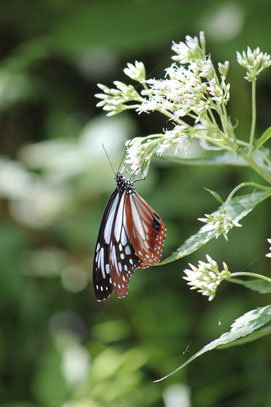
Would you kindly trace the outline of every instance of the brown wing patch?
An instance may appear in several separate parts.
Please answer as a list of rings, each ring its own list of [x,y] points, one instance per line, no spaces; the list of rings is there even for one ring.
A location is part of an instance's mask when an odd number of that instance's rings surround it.
[[[166,233],[166,228],[161,218],[147,203],[137,192],[125,197],[126,201],[125,207],[128,233],[136,255],[143,261],[140,268],[144,268],[159,262],[162,254],[163,246]]]

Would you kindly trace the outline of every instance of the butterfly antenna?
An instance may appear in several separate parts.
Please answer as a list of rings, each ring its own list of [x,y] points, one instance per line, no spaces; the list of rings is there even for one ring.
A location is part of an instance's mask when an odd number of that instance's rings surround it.
[[[111,168],[114,175],[117,174],[115,172],[112,164],[108,154],[105,148],[104,144],[102,144],[102,146],[109,162]]]

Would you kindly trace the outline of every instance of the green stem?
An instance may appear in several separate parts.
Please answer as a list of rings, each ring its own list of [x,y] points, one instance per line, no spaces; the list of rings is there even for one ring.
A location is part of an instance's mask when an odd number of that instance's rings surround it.
[[[192,137],[194,138],[203,139],[210,142],[211,143],[220,147],[230,152],[233,152],[231,147],[228,146],[221,142],[221,140],[216,139],[209,137],[201,135],[196,135],[196,134]]]
[[[240,189],[244,187],[254,187],[263,190],[270,191],[271,194],[271,187],[266,186],[252,182],[245,182],[240,184],[236,187],[235,187],[229,195],[225,203],[226,204],[231,201],[236,192]]]
[[[228,142],[231,146],[233,142],[233,152],[237,151],[238,149],[238,145],[235,134],[233,130],[231,125],[229,124],[227,116],[227,111],[225,106],[223,104],[219,109],[219,113],[224,131]]]
[[[230,280],[233,277],[243,276],[252,277],[264,280],[270,283],[271,283],[271,279],[263,275],[257,274],[258,273],[242,272],[237,272],[235,273],[231,273],[229,278],[226,280]]]
[[[252,114],[251,129],[250,133],[249,152],[249,157],[252,157],[252,152],[255,134],[256,118],[256,81],[255,79],[252,83]]]
[[[158,111],[166,116],[172,120],[176,123],[180,125],[184,125],[187,126],[187,123],[186,123],[182,120],[181,119],[177,119],[173,114],[169,112],[165,109],[161,108],[156,108],[156,111]]]
[[[270,184],[271,184],[271,173],[270,175],[266,172],[259,166],[256,163],[253,159],[252,157],[241,154],[240,155],[248,164],[252,169],[256,172],[264,179]]]

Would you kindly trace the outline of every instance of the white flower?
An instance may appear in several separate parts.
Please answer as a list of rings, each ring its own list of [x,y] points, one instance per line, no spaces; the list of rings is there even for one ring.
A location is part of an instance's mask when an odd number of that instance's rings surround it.
[[[98,99],[101,99],[101,101],[97,103],[97,107],[102,107],[105,111],[110,112],[106,115],[111,116],[117,114],[124,110],[125,110],[129,107],[124,104],[135,100],[140,102],[141,98],[135,89],[132,85],[126,85],[125,83],[118,81],[114,81],[115,88],[110,88],[102,84],[96,85],[105,93],[99,93],[95,95]]]
[[[142,158],[142,141],[140,138],[136,138],[131,141],[132,140],[128,140],[126,143],[127,148],[128,148],[127,152],[127,156],[126,163],[130,165],[132,170],[132,172],[136,172],[141,168]]]
[[[209,83],[208,90],[210,94],[212,100],[218,105],[224,103],[225,105],[228,101],[230,96],[230,84],[226,84],[223,77],[222,78],[221,82],[218,86],[215,79],[212,79]]]
[[[188,285],[190,285],[192,290],[196,290],[204,295],[209,297],[208,300],[211,301],[215,296],[217,288],[222,280],[230,278],[230,273],[227,266],[223,261],[223,270],[219,271],[216,261],[212,259],[209,255],[206,255],[207,263],[200,261],[198,263],[198,268],[189,263],[190,269],[185,269],[184,272],[187,276],[182,278],[188,281]]]
[[[215,72],[213,64],[210,58],[207,58],[206,61],[199,61],[201,62],[200,67],[200,71],[199,75],[202,77],[208,79],[206,80],[210,80],[215,76]]]
[[[164,137],[162,138],[159,146],[156,152],[158,156],[163,154],[167,149],[173,146],[175,146],[175,153],[173,154],[178,155],[179,151],[183,152],[183,153],[186,157],[189,153],[190,141],[187,135],[187,131],[188,127],[180,125],[177,125],[173,130],[169,130],[165,131]]]
[[[269,248],[270,252],[266,254],[266,258],[267,257],[271,258],[271,246]],[[266,240],[269,241],[267,242],[271,245],[271,238],[270,238]]]
[[[224,64],[220,63],[218,63],[218,69],[221,76],[221,78],[222,76],[225,80],[228,72],[229,66],[229,61],[225,61]]]
[[[238,52],[237,53],[237,60],[240,65],[246,69],[247,69],[247,72],[245,78],[246,79],[251,82],[255,81],[260,72],[270,66],[271,66],[271,58],[269,54],[261,52],[259,48],[260,47],[258,47],[252,51],[248,46],[247,51],[247,52],[243,51],[242,54]]]
[[[145,80],[145,75],[146,75],[144,63],[136,61],[134,65],[130,63],[127,64],[127,68],[124,69],[124,73],[132,79],[140,82]]]
[[[228,240],[227,235],[230,229],[234,227],[242,227],[241,223],[240,225],[236,220],[230,218],[226,213],[225,208],[224,210],[223,208],[213,214],[209,215],[210,214],[205,214],[206,218],[199,218],[197,219],[207,224],[203,227],[205,231],[210,230],[214,230],[215,232],[215,237],[218,238],[222,233],[226,240]]]
[[[200,34],[200,40],[196,37],[192,38],[191,36],[186,36],[186,41],[178,43],[173,42],[172,49],[177,55],[173,56],[172,59],[181,63],[182,64],[189,63],[200,59],[204,59],[205,55],[205,41],[204,34],[202,31]]]

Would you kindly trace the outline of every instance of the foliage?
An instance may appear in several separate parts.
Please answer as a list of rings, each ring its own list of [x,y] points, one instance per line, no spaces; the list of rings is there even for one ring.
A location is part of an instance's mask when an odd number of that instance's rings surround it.
[[[232,96],[226,108],[238,138],[246,143],[250,128],[250,92],[239,65],[233,62],[233,50],[258,47],[270,53],[270,3],[261,1],[208,2],[196,1],[154,0],[139,2],[135,0],[54,1],[5,2],[1,5],[0,24],[0,278],[0,370],[1,374],[0,403],[2,407],[30,407],[45,406],[81,407],[126,406],[171,407],[175,404],[202,407],[229,405],[233,407],[270,405],[270,348],[267,323],[243,339],[252,341],[245,346],[232,347],[222,352],[210,352],[164,382],[153,384],[154,380],[172,371],[204,345],[230,331],[231,322],[246,312],[269,304],[270,283],[254,278],[233,277],[234,284],[221,283],[216,298],[210,303],[186,288],[182,271],[205,256],[205,249],[216,259],[219,271],[226,258],[231,273],[244,271],[267,276],[270,271],[270,259],[265,257],[268,247],[265,240],[270,234],[270,204],[268,198],[255,206],[252,213],[241,221],[243,228],[231,228],[228,244],[223,238],[213,239],[186,258],[147,270],[138,270],[131,280],[128,296],[121,302],[113,298],[104,304],[97,304],[92,291],[91,270],[93,250],[104,205],[114,186],[113,176],[102,148],[104,142],[114,168],[118,167],[124,152],[124,143],[129,139],[142,140],[142,135],[155,133],[161,141],[161,129],[172,130],[172,122],[158,113],[135,116],[130,109],[118,116],[105,118],[96,106],[97,81],[108,86],[116,77],[124,83],[123,67],[127,61],[143,61],[150,76],[161,77],[170,57],[169,45],[173,39],[177,43],[187,34],[204,30],[214,60],[232,61],[227,76]],[[137,184],[137,189],[166,222],[167,235],[164,253],[166,258],[200,229],[197,218],[216,212],[236,185],[248,180],[252,183],[265,184],[244,159],[233,152],[215,149],[207,142],[198,144],[193,141],[192,155],[181,155],[177,143],[163,156],[153,159],[146,181]],[[257,81],[257,119],[253,157],[258,166],[265,169],[270,143],[270,107],[269,88],[270,70],[266,68]],[[258,199],[264,191],[252,186],[245,193]],[[222,198],[218,204],[205,189],[216,190]],[[229,205],[247,197],[237,191]],[[190,146],[190,141],[183,137],[184,154]]]
[[[168,156],[177,155],[181,152],[184,157],[189,156],[189,144],[198,139],[205,150],[224,151],[236,156],[237,161],[240,158],[266,181],[268,185],[260,185],[253,182],[240,183],[233,189],[224,203],[218,193],[207,189],[221,204],[217,211],[198,219],[206,224],[197,233],[193,235],[174,253],[164,260],[162,264],[170,263],[193,252],[204,245],[211,239],[223,235],[227,241],[229,231],[234,227],[241,227],[239,221],[254,209],[257,204],[271,196],[271,150],[266,147],[261,151],[270,136],[269,127],[257,141],[255,141],[256,111],[256,81],[260,73],[271,66],[271,57],[266,53],[261,52],[258,46],[253,52],[249,47],[241,53],[237,52],[237,61],[246,71],[245,79],[252,84],[252,119],[249,139],[247,143],[237,138],[236,133],[237,125],[233,126],[227,111],[227,107],[230,97],[230,84],[226,81],[230,62],[219,63],[216,70],[210,55],[206,53],[205,34],[201,31],[199,37],[186,36],[186,42],[173,43],[173,64],[166,69],[165,79],[146,79],[146,71],[143,62],[128,63],[124,71],[127,76],[141,85],[141,91],[136,90],[133,86],[118,81],[114,81],[115,89],[99,84],[99,88],[104,92],[96,95],[101,101],[97,104],[107,111],[108,116],[115,115],[129,109],[135,109],[139,114],[157,111],[170,119],[173,127],[162,134],[156,134],[132,140],[127,143],[127,162],[131,167],[132,175],[142,169],[146,170],[154,153],[159,156],[167,152]],[[234,281],[235,277],[246,276],[259,278],[271,285],[271,278],[258,274],[246,272],[231,273],[226,263],[223,262],[223,268],[220,272],[216,262],[207,254],[207,263],[200,261],[197,268],[189,263],[190,269],[184,270],[185,278],[191,287],[209,298],[209,302],[214,299],[218,287],[224,279]],[[254,333],[266,308],[260,308],[258,312],[253,312],[252,320],[245,315],[237,320],[229,334],[223,334],[221,338],[205,347],[178,368],[173,373],[184,367],[195,358],[218,345],[229,343],[240,343],[239,337],[248,336],[248,341],[263,336]],[[249,195],[233,198],[237,191],[249,185],[265,192],[253,192]],[[260,162],[254,157],[258,150],[263,158]],[[191,119],[193,124],[184,120]],[[204,158],[200,161],[204,166]],[[238,328],[241,320],[242,328]],[[212,160],[213,165],[218,164]],[[266,329],[265,334],[270,332]],[[261,293],[265,291],[257,290]]]

